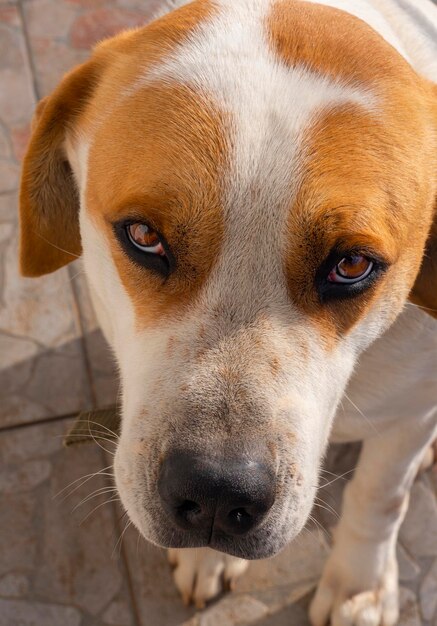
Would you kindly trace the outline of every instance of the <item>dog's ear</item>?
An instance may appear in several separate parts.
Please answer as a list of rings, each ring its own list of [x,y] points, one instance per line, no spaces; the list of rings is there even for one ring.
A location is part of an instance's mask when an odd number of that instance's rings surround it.
[[[38,276],[52,272],[77,258],[81,253],[79,226],[79,204],[78,193],[72,172],[66,156],[64,146],[67,133],[74,131],[78,119],[90,98],[97,82],[100,71],[98,64],[93,59],[67,74],[55,91],[38,103],[32,124],[32,135],[23,163],[20,194],[20,267],[23,276]]]
[[[436,194],[434,206],[434,216],[424,253],[421,267],[413,288],[410,294],[410,300],[415,304],[423,308],[423,310],[437,319],[437,85],[432,85],[431,91],[432,95],[432,107],[434,114],[434,147],[436,154],[435,182]]]
[[[434,220],[427,243],[424,254],[420,271],[410,295],[410,300],[432,316],[437,318],[437,203],[436,205]]]

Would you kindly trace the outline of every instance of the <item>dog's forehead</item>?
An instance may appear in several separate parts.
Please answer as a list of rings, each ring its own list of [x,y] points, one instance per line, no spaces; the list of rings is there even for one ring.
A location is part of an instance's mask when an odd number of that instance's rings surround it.
[[[271,205],[275,200],[271,193],[283,189],[293,176],[293,164],[304,132],[317,112],[347,103],[352,103],[370,110],[377,108],[377,96],[365,86],[348,85],[325,72],[319,72],[303,59],[294,59],[292,64],[280,48],[281,33],[275,33],[275,29],[283,20],[282,14],[274,15],[281,6],[268,0],[235,1],[220,0],[213,3],[213,9],[198,25],[184,42],[147,71],[134,84],[133,91],[164,84],[188,85],[199,100],[206,94],[208,98],[213,98],[218,109],[229,115],[230,123],[227,128],[228,145],[232,150],[228,160],[233,181],[239,186],[256,182],[269,194]]]
[[[263,0],[218,1],[212,2],[195,2],[164,18],[163,32],[175,31],[177,43],[156,59],[123,90],[112,115],[107,115],[107,122],[99,137],[92,163],[103,157],[118,143],[104,170],[117,169],[117,164],[137,161],[144,168],[130,168],[135,172],[137,187],[145,187],[166,176],[165,186],[170,187],[176,176],[176,185],[198,178],[200,160],[205,174],[213,172],[220,190],[224,207],[231,205],[234,215],[239,204],[238,219],[243,219],[242,212],[246,207],[249,219],[253,221],[254,202],[235,202],[247,195],[247,190],[256,188],[260,207],[264,204],[260,193],[271,208],[290,201],[293,188],[297,187],[308,131],[317,116],[347,105],[379,115],[378,95],[370,84],[347,81],[343,77],[309,62],[305,55],[293,51],[293,45],[284,45],[281,31],[276,30],[284,21],[280,3]],[[204,8],[188,32],[179,30],[180,12],[190,14],[199,4]],[[296,6],[295,19],[304,19]],[[130,188],[136,184],[128,176]],[[291,7],[302,4],[290,2]]]

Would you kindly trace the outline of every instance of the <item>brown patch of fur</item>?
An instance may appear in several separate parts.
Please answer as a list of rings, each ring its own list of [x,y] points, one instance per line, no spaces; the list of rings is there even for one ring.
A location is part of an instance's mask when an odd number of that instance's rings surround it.
[[[134,304],[140,325],[146,325],[164,315],[179,315],[186,303],[191,301],[211,270],[220,250],[223,234],[223,220],[219,184],[221,170],[224,166],[227,153],[226,138],[226,122],[212,104],[187,87],[175,85],[170,87],[156,85],[140,89],[121,104],[110,114],[97,131],[89,159],[87,194],[87,207],[97,226],[106,233],[121,279]],[[114,234],[112,224],[134,214],[163,234],[176,259],[176,270],[163,282],[163,277],[133,262],[122,249]],[[114,135],[117,136],[117,150],[111,150]]]
[[[279,0],[273,6],[266,24],[267,31],[274,50],[283,61],[290,66],[299,65],[336,80],[340,79],[347,84],[376,86],[383,85],[388,88],[399,80],[412,81],[412,74],[410,66],[392,46],[362,20],[337,8],[291,0]]]
[[[417,278],[410,296],[411,301],[422,308],[426,312],[437,319],[437,165],[435,165],[434,176],[436,180],[436,185],[433,225],[429,233],[424,255],[422,259],[421,269]],[[437,85],[432,85],[432,107],[434,115],[435,127],[437,129],[437,90]],[[435,144],[434,149],[437,159],[437,130],[435,130]]]
[[[79,201],[71,170],[64,152],[64,143],[68,126],[74,126],[91,97],[102,68],[97,61],[86,63],[69,73],[50,98],[43,99],[37,107],[32,126],[33,132],[23,165],[20,194],[20,265],[22,274],[26,276],[39,276],[53,271],[72,261],[81,254],[78,216],[79,208]]]
[[[139,68],[145,70],[179,45],[214,8],[205,0],[188,8],[183,7],[143,28],[125,32],[97,46],[90,60],[67,74],[53,94],[43,99],[37,107],[33,123],[33,133],[23,164],[20,199],[21,236],[20,253],[21,272],[27,276],[37,276],[51,272],[74,260],[81,252],[78,218],[79,203],[78,194],[64,148],[67,137],[74,137],[78,131],[87,132],[100,122],[102,115],[120,99],[120,94],[138,78]]]
[[[366,313],[376,298],[392,292],[392,303],[405,296],[405,284],[412,285],[419,266],[431,221],[436,185],[435,175],[437,154],[432,140],[433,132],[430,113],[430,84],[416,74],[405,60],[363,21],[337,9],[287,0],[275,3],[267,24],[272,45],[281,59],[290,66],[301,65],[348,85],[369,88],[376,100],[376,112],[368,112],[357,105],[342,105],[322,114],[308,131],[302,154],[304,176],[289,215],[289,247],[286,262],[291,297],[313,320],[322,332],[328,346],[334,344],[338,335],[349,331]],[[333,248],[341,244],[345,250],[359,249],[373,251],[393,266],[375,286],[354,299],[321,304],[314,283],[317,270]]]

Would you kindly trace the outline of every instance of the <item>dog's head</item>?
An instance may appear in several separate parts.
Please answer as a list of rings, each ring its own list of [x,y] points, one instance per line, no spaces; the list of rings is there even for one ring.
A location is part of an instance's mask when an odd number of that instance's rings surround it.
[[[147,26],[99,45],[90,61],[67,75],[55,92],[40,104],[24,166],[21,195],[21,261],[23,274],[36,276],[58,269],[81,253],[103,326],[119,362],[123,389],[122,432],[115,459],[116,484],[130,517],[146,537],[162,546],[209,546],[250,559],[272,555],[300,531],[311,509],[318,480],[318,471],[335,411],[359,354],[394,321],[408,298],[431,311],[437,309],[436,230],[433,225],[437,163],[437,88],[416,74],[395,50],[361,21],[334,9],[297,2],[210,2],[198,0]]]

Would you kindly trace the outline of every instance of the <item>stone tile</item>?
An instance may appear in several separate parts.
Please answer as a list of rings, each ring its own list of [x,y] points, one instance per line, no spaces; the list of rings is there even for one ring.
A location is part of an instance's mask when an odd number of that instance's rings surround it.
[[[0,83],[1,87],[0,92],[0,193],[16,190],[19,179],[19,157],[22,153],[20,146],[25,140],[23,135],[32,113],[34,106],[34,99],[31,73],[27,58],[19,11],[16,5],[0,5]]]
[[[72,607],[65,607],[52,604],[46,604],[38,602],[20,602],[12,600],[0,599],[0,626],[42,626],[58,626],[61,624],[64,626],[80,626],[82,620],[81,613],[76,609]]]
[[[16,573],[12,572],[12,573],[7,574],[0,579],[0,597],[10,597],[12,598],[25,596],[29,590],[29,586],[30,582],[27,576],[20,573]]]
[[[248,595],[230,595],[214,606],[206,611],[198,617],[199,626],[216,626],[219,624],[222,626],[228,626],[252,624],[260,620],[268,615],[268,608],[265,604],[254,598]]]
[[[104,613],[103,616],[104,623],[110,626],[132,626],[133,622],[133,618],[132,613],[129,607],[126,602],[118,601],[113,601],[109,606]]]
[[[70,272],[73,276],[73,281],[80,314],[81,323],[83,330],[90,367],[90,372],[95,402],[98,407],[106,407],[116,404],[119,391],[119,381],[114,357],[100,329],[93,309],[89,292],[80,259],[72,264]]]
[[[408,550],[410,554],[416,557],[424,557],[437,556],[437,502],[432,491],[425,484],[423,480],[418,480],[412,487],[408,512],[400,531],[400,539],[402,543]]]
[[[140,626],[179,626],[194,615],[194,609],[184,607],[174,584],[170,567],[168,563],[165,550],[157,548],[139,538],[136,530],[130,527],[123,538],[123,546],[127,557],[127,561],[140,618]]]
[[[399,568],[399,579],[403,582],[412,581],[416,580],[419,575],[421,570],[419,565],[408,553],[405,549],[400,542],[398,542],[397,549],[397,556]]]
[[[30,139],[31,133],[31,125],[30,120],[21,125],[17,125],[16,127],[12,128],[11,135],[12,147],[13,151],[13,155],[17,161],[21,162],[25,155],[26,149]]]
[[[54,495],[74,480],[100,470],[103,465],[104,456],[97,446],[80,446],[66,450],[62,448],[62,436],[69,424],[64,420],[0,433],[0,457],[4,472],[0,487],[0,524],[2,531],[0,538],[0,626],[66,626],[100,626],[104,624],[119,626],[133,626],[135,622],[131,607],[131,599],[126,584],[126,572],[121,560],[112,554],[118,535],[112,503],[102,504],[114,496],[104,475],[95,476],[82,485],[80,481],[72,484],[71,490],[77,487],[70,497],[54,499]],[[97,488],[103,490],[82,505],[76,506]]]
[[[435,614],[437,617],[437,558],[433,563],[429,571],[426,575],[421,586],[419,595],[420,599],[420,606],[422,617],[426,620],[431,620]]]
[[[284,623],[304,625],[306,621],[292,621],[292,616],[296,615],[302,620],[302,615],[306,615],[302,608],[295,606],[297,600],[314,588],[327,554],[327,548],[322,536],[318,536],[316,530],[312,535],[303,532],[302,537],[274,559],[252,562],[247,573],[237,581],[235,592],[223,596],[204,612],[195,613],[193,609],[184,607],[175,587],[167,560],[165,551],[154,547],[139,538],[137,532],[129,528],[123,541],[142,626],[153,624],[157,626],[224,626],[228,624],[265,624],[260,619],[268,616],[268,624],[276,624],[272,616],[283,615]],[[231,621],[231,615],[240,615],[236,621]]]
[[[13,0],[0,0],[0,21],[5,24],[11,24],[17,26],[20,24],[19,16],[16,10],[16,2]]]
[[[267,593],[249,595],[236,593],[224,596],[203,612],[199,612],[181,626],[249,626],[253,624],[260,626],[309,626],[309,621],[307,616],[308,601],[302,603],[302,599],[312,588],[307,585],[291,588],[287,586],[273,588]]]
[[[407,588],[401,587],[400,590],[400,616],[398,626],[421,626],[421,621],[419,611],[415,594]]]
[[[82,15],[78,16],[70,30],[69,37],[70,43],[73,48],[78,50],[83,49],[87,50],[104,38],[115,35],[122,30],[143,25],[146,21],[147,13],[146,16],[142,10],[137,12],[113,6],[97,8]]]
[[[84,61],[89,56],[88,51],[100,40],[113,35],[124,29],[145,24],[157,10],[159,0],[149,0],[144,2],[124,0],[110,0],[106,2],[99,0],[28,0],[23,4],[25,17],[34,63],[39,96],[45,95],[54,89],[63,74],[75,65]]]
[[[17,216],[18,206],[18,195],[15,189],[9,192],[0,192],[0,223],[4,225],[14,221]]]
[[[236,590],[240,592],[255,592],[279,586],[287,586],[291,589],[294,585],[306,582],[316,582],[320,576],[328,554],[328,549],[325,538],[320,530],[310,528],[303,531],[301,535],[278,555],[272,559],[267,560],[253,561],[245,575],[238,579],[236,583]]]
[[[63,269],[49,276],[36,279],[24,279],[19,275],[17,254],[18,236],[15,213],[15,194],[0,195],[0,219],[5,219],[0,225],[0,387],[2,391],[2,402],[0,406],[0,425],[5,426],[58,415],[67,415],[90,407],[92,403],[91,391],[87,377],[78,313],[67,270]],[[3,240],[3,231],[7,235]]]

